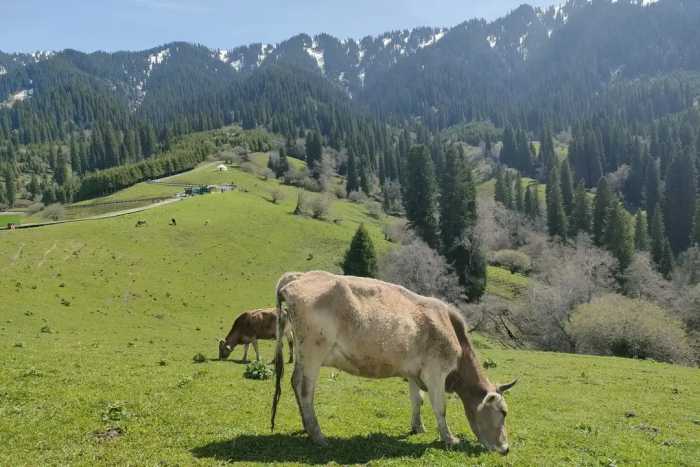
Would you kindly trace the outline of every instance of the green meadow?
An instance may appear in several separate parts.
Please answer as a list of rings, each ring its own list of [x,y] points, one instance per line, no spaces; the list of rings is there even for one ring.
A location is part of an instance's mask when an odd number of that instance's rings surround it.
[[[235,183],[245,191],[200,196],[127,216],[0,233],[0,362],[0,465],[16,466],[59,465],[269,465],[367,464],[376,465],[696,465],[700,456],[700,372],[695,369],[652,362],[503,349],[482,336],[474,336],[480,359],[494,362],[487,375],[500,383],[517,377],[521,380],[508,396],[511,452],[507,457],[485,452],[477,445],[456,398],[448,401],[448,422],[463,442],[451,451],[442,448],[428,401],[422,410],[428,433],[409,437],[410,409],[407,385],[400,380],[369,381],[327,368],[321,372],[316,404],[319,420],[331,446],[317,448],[301,432],[301,423],[288,379],[292,369],[288,365],[275,434],[268,428],[274,382],[246,380],[239,347],[228,362],[217,361],[217,339],[226,333],[242,310],[273,305],[275,280],[285,271],[323,269],[334,271],[359,223],[365,223],[381,256],[393,247],[382,239],[383,221],[368,216],[366,205],[336,200],[326,221],[292,215],[298,190],[235,169],[219,174],[212,163],[173,178],[183,183]],[[527,287],[527,279],[491,267],[491,294],[514,298]],[[122,200],[174,194],[172,187],[140,184],[108,198]],[[285,192],[286,200],[272,204],[268,193],[277,187]],[[264,359],[272,358],[272,342],[260,346]],[[192,359],[199,352],[207,358],[199,364]]]

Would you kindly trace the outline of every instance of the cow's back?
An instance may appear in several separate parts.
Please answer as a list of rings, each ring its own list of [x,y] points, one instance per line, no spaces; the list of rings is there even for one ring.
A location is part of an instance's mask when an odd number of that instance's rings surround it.
[[[329,348],[329,353],[324,364],[338,368],[353,374],[370,377],[413,376],[426,364],[456,365],[461,349],[450,320],[447,305],[439,301],[417,295],[401,287],[372,279],[335,275],[323,272],[312,272],[305,274],[284,288],[282,292],[289,308],[290,318],[296,339],[305,340],[311,339],[322,348]]]

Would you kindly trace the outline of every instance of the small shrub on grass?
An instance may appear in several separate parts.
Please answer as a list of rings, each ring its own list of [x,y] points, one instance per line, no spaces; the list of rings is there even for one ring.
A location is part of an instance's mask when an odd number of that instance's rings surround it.
[[[65,210],[62,204],[56,203],[48,206],[42,211],[41,216],[48,220],[55,221],[62,220],[65,216]]]
[[[318,196],[311,201],[310,206],[311,214],[314,219],[326,219],[330,210],[331,202],[327,197],[323,196]]]
[[[279,202],[284,200],[286,196],[285,195],[284,191],[278,188],[277,188],[270,191],[270,199],[273,204],[278,204]]]
[[[261,361],[256,361],[247,365],[244,373],[244,377],[248,379],[259,380],[267,380],[273,375],[273,371],[266,364]]]
[[[369,202],[367,206],[367,214],[371,217],[375,219],[381,219],[383,216],[383,212],[382,208],[380,204],[376,202]]]
[[[366,195],[363,192],[359,191],[353,191],[348,194],[348,195],[347,199],[352,202],[354,203],[358,203],[363,202],[367,199]]]
[[[620,295],[606,295],[590,303],[578,306],[575,310],[569,326],[569,330],[579,352],[593,354],[645,359],[676,363],[686,363],[691,354],[686,335],[680,323],[666,314],[663,309],[653,303],[630,299]]]
[[[250,174],[255,174],[257,173],[257,169],[254,163],[250,162],[243,162],[240,167],[242,171],[243,171]]]
[[[206,362],[207,359],[206,358],[202,353],[198,353],[193,356],[193,362],[196,363],[202,363]]]
[[[116,402],[108,405],[102,414],[102,420],[106,422],[109,421],[119,421],[128,418],[129,414],[122,403]]]
[[[505,249],[498,251],[494,254],[492,261],[493,265],[502,267],[508,270],[512,273],[517,273],[526,274],[530,272],[532,265],[530,257],[524,253],[518,251]]]

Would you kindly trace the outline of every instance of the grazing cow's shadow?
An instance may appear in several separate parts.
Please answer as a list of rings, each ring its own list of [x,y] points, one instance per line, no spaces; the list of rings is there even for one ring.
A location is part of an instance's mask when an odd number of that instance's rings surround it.
[[[190,450],[196,458],[212,458],[224,462],[291,463],[326,464],[332,462],[343,464],[363,464],[377,459],[406,457],[411,458],[420,458],[428,448],[443,449],[443,444],[437,441],[433,443],[412,443],[405,441],[406,437],[392,437],[381,434],[372,434],[368,436],[359,436],[348,438],[328,438],[328,446],[324,447],[313,444],[306,435],[273,434],[256,436],[244,435],[225,441],[218,441]],[[486,452],[481,446],[467,441],[464,441],[452,449],[472,457]]]

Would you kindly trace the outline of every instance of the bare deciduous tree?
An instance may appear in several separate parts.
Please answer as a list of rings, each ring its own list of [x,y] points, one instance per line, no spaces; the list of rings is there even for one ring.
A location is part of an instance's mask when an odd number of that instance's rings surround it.
[[[462,292],[457,276],[451,272],[445,259],[420,240],[414,239],[413,241],[394,250],[386,255],[380,265],[380,277],[384,280],[401,285],[421,295],[436,297],[452,303],[461,302]]]

